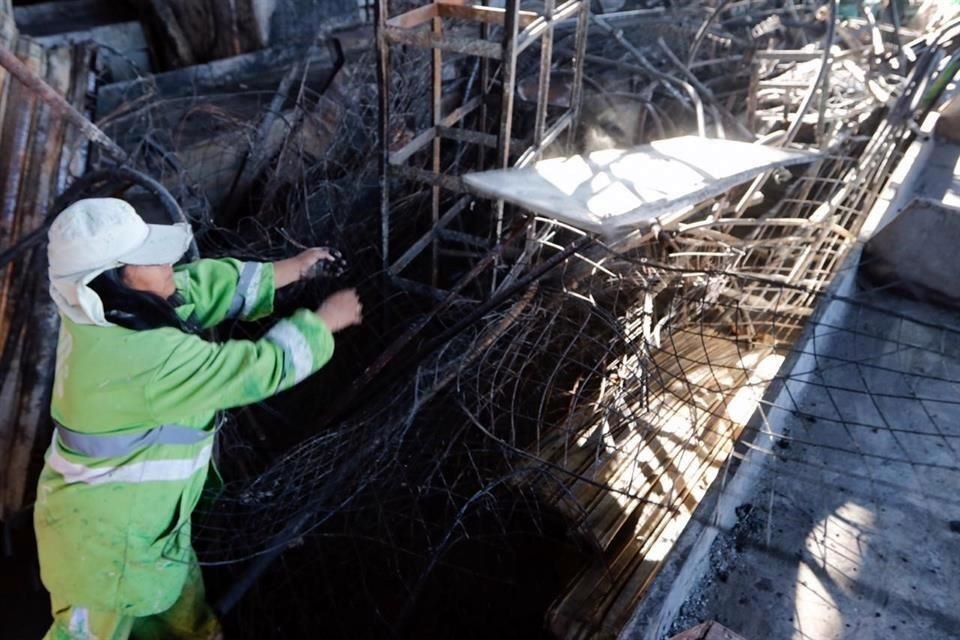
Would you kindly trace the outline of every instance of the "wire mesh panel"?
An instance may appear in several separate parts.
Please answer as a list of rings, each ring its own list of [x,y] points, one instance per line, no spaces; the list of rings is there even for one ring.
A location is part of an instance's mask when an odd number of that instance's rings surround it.
[[[937,74],[926,67],[907,80],[871,81],[896,99],[887,104],[844,61],[868,57],[864,47],[828,63],[829,85],[817,81],[821,67],[788,58],[745,64],[752,54],[816,42],[812,29],[766,24],[762,29],[737,6],[709,10],[699,3],[633,8],[594,21],[585,60],[588,91],[576,140],[583,147],[630,145],[697,128],[734,137],[777,136],[797,121],[796,140],[822,145],[823,158],[790,172],[776,172],[696,206],[681,224],[602,239],[523,212],[504,211],[504,238],[476,239],[483,202],[463,199],[461,221],[444,228],[447,255],[436,252],[448,292],[401,287],[384,268],[379,150],[397,153],[437,124],[432,109],[432,50],[395,46],[388,76],[389,118],[381,123],[375,52],[371,40],[321,70],[311,71],[312,49],[271,77],[272,87],[172,95],[159,87],[102,114],[102,127],[131,153],[131,162],[163,180],[189,213],[205,254],[271,260],[317,244],[342,249],[351,267],[343,276],[298,285],[277,297],[277,315],[315,305],[337,287],[358,286],[368,318],[363,327],[339,336],[332,364],[295,390],[234,413],[217,440],[220,481],[210,488],[194,518],[192,539],[236,637],[332,636],[339,637],[497,637],[506,627],[526,637],[549,631],[561,637],[611,636],[620,630],[710,486],[724,478],[736,442],[769,431],[754,417],[778,408],[811,425],[782,436],[764,455],[779,456],[816,446],[829,456],[873,459],[860,436],[903,437],[905,447],[892,463],[935,468],[948,481],[957,471],[946,459],[922,462],[884,406],[907,378],[934,417],[914,436],[948,446],[952,437],[934,410],[953,390],[950,374],[918,373],[887,353],[949,351],[950,326],[938,328],[942,347],[912,345],[909,328],[921,322],[902,312],[903,334],[889,330],[897,313],[865,300],[849,303],[865,311],[862,328],[836,327],[812,316],[853,245],[869,209],[913,136],[910,123],[929,106],[914,103]],[[409,247],[435,230],[435,192],[412,188],[391,193],[390,235]],[[811,348],[796,341],[805,331],[861,333],[873,356],[817,352],[824,369],[793,379],[781,367]],[[439,78],[454,110],[482,95],[501,71],[445,51],[450,75]],[[482,144],[451,126],[435,176],[474,168]],[[837,404],[817,411],[798,400],[769,401],[768,387],[808,381],[831,389]],[[547,67],[568,63],[577,48],[575,23],[557,22]],[[539,57],[516,69],[516,103],[541,92]],[[761,3],[763,15],[818,22],[813,4]],[[558,72],[545,115],[555,117],[569,110],[578,96]],[[843,393],[870,396],[880,409],[869,416],[844,415]],[[253,338],[267,330],[266,323],[222,327],[219,338]],[[517,122],[537,124],[539,102],[531,100]],[[478,274],[494,265],[505,266],[495,288]],[[429,283],[432,265],[410,264]],[[796,103],[812,93],[818,97],[804,113]],[[748,111],[756,122],[753,130],[734,116]],[[798,466],[788,472],[820,481]],[[442,195],[443,207],[462,202]]]

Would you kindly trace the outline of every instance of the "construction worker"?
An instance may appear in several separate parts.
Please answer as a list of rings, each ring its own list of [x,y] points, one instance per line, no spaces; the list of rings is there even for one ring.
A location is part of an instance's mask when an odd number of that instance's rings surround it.
[[[196,333],[230,318],[254,320],[272,313],[275,291],[305,277],[319,261],[332,258],[326,249],[316,248],[275,263],[241,262],[233,259],[203,260],[175,268],[192,241],[189,225],[147,225],[129,204],[116,198],[84,199],[63,210],[50,228],[48,253],[51,294],[62,316],[51,410],[56,429],[38,484],[35,519],[42,580],[50,593],[54,622],[46,637],[55,639],[184,638],[220,638],[219,624],[205,600],[202,580],[190,539],[190,519],[208,474],[217,411],[261,401],[304,380],[332,358],[334,333],[361,322],[362,307],[354,290],[343,290],[327,298],[316,311],[302,309],[275,324],[262,339],[209,342]]]

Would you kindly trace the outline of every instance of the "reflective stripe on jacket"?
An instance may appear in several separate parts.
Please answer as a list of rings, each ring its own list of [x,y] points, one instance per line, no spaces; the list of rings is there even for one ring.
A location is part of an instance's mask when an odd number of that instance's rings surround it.
[[[190,551],[190,516],[202,492],[213,445],[215,412],[257,402],[288,388],[322,367],[332,355],[333,340],[328,328],[311,312],[302,310],[277,323],[260,341],[235,340],[217,344],[172,328],[141,331],[77,324],[62,318],[51,412],[59,427],[46,457],[38,487],[35,518],[42,577],[46,588],[63,600],[140,617],[171,607],[185,581]],[[184,304],[176,311],[207,329],[229,318],[257,319],[272,312],[275,286],[272,265],[225,260],[202,260],[176,269],[175,280]]]

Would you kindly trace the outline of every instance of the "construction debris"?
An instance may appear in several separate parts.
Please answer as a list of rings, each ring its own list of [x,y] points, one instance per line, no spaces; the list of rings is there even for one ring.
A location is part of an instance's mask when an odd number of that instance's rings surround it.
[[[93,85],[74,61],[66,85],[23,46],[23,62],[79,106],[94,87],[99,127],[125,154],[95,154],[93,165],[112,181],[133,168],[156,179],[152,192],[143,180],[127,194],[134,200],[164,195],[193,222],[203,254],[269,260],[306,246],[335,245],[352,266],[340,279],[361,289],[371,320],[338,343],[334,363],[292,393],[236,413],[218,437],[224,483],[195,515],[193,538],[233,637],[307,636],[321,620],[332,637],[483,637],[552,635],[560,639],[618,636],[712,485],[721,480],[737,446],[757,436],[757,409],[845,258],[920,121],[960,69],[956,25],[928,34],[909,32],[910,16],[862,14],[847,18],[838,2],[602,3],[592,17],[584,0],[476,6],[455,2],[379,4],[373,25],[340,30],[343,12],[296,42],[277,37],[293,20],[292,1],[275,3],[268,32],[266,2],[219,6],[225,31],[186,33],[185,3],[149,1],[153,54],[172,70]],[[37,361],[24,359],[25,308],[48,330],[56,318],[13,285],[39,296],[41,270],[20,259],[5,274],[4,393],[26,422],[42,422],[43,389],[49,384],[49,339]],[[52,140],[44,135],[2,136],[19,168],[0,174],[32,206],[12,204],[4,245],[39,225],[41,212],[68,181],[63,170],[39,181],[47,147],[27,155],[32,140]],[[4,132],[51,113],[29,89],[8,80]],[[318,281],[278,300],[278,311],[316,303],[332,284]],[[17,451],[18,495],[27,487],[35,428]],[[224,327],[222,337],[257,337],[265,326]],[[0,445],[20,437],[13,418],[0,423]],[[259,5],[256,29],[228,30]]]

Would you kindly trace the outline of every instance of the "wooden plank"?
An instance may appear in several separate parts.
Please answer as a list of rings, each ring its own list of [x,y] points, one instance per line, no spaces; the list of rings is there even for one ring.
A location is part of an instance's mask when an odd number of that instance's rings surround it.
[[[32,152],[30,162],[34,169],[29,174],[29,180],[37,185],[34,201],[26,203],[24,225],[25,231],[31,231],[39,227],[46,216],[48,207],[57,193],[57,177],[67,121],[52,113],[49,105],[41,103],[37,119],[45,129],[44,137],[38,138]],[[50,87],[59,94],[66,96],[70,88],[73,65],[73,48],[68,46],[54,48],[48,51],[46,80]]]
[[[264,12],[255,0],[233,0],[226,2],[219,0],[134,0],[152,33],[162,34],[162,39],[155,42],[153,48],[163,63],[162,68],[176,68],[239,55],[266,46],[269,27],[270,12]]]
[[[23,334],[17,342],[17,348],[31,357],[20,359],[4,382],[4,397],[10,391],[16,399],[2,405],[14,411],[12,440],[0,436],[0,458],[9,461],[2,473],[4,482],[0,494],[4,510],[8,513],[21,508],[31,488],[29,471],[38,460],[39,448],[45,445],[50,436],[49,407],[57,340],[58,314],[46,291],[47,285],[42,269],[29,269],[46,263],[41,260],[26,266],[28,280],[20,279],[19,296],[28,307],[18,309],[16,314],[27,313]],[[73,168],[80,172],[82,165],[75,161],[80,154],[72,152],[87,148],[89,144],[81,131],[69,121],[54,114],[48,103],[38,103],[33,135],[24,181],[31,186],[18,194],[18,216],[22,217],[21,227],[31,229],[40,224],[53,197],[59,193],[68,181],[66,174]],[[49,52],[45,81],[59,95],[66,95],[68,102],[83,109],[90,88],[92,48],[84,45],[60,47]],[[0,421],[0,432],[7,425]]]
[[[458,123],[464,118],[468,116],[483,104],[483,96],[478,95],[468,101],[450,113],[446,115],[442,121],[443,126],[451,127]]]
[[[392,165],[401,165],[407,162],[412,156],[426,147],[436,136],[436,127],[429,127],[416,136],[400,149],[389,154],[389,163]]]
[[[389,44],[397,44],[414,46],[422,48],[436,48],[444,51],[498,60],[502,58],[503,52],[500,44],[475,38],[460,37],[434,33],[427,31],[416,31],[387,27],[382,33]]]
[[[628,545],[620,550],[608,575],[615,576],[612,580],[605,578],[606,585],[594,587],[605,595],[600,599],[590,598],[595,605],[593,623],[604,629],[622,628],[676,539],[687,524],[696,506],[719,471],[721,461],[728,455],[739,432],[729,421],[723,421],[725,430],[698,466],[685,472],[690,480],[673,501],[676,510],[652,507],[641,512],[639,518],[642,526],[637,530],[636,539],[642,546]]]
[[[501,8],[478,5],[464,5],[445,2],[436,3],[440,17],[456,19],[479,23],[492,24],[502,26],[505,21],[505,10]],[[528,11],[520,11],[518,18],[521,29],[526,27],[541,17],[536,12]]]
[[[553,607],[551,627],[562,637],[572,638],[615,633],[620,629],[658,569],[661,562],[714,479],[760,396],[782,359],[767,360],[771,352],[766,346],[742,354],[734,342],[722,336],[706,341],[698,332],[682,332],[676,336],[674,353],[668,353],[660,363],[664,368],[673,370],[662,390],[676,384],[681,391],[662,406],[657,401],[663,394],[657,394],[646,413],[674,426],[664,435],[683,436],[677,429],[671,406],[689,411],[691,404],[702,405],[686,419],[697,448],[686,446],[678,451],[652,450],[648,458],[661,465],[661,472],[645,480],[648,490],[635,500],[620,496],[614,503],[606,493],[600,493],[605,502],[586,506],[588,523],[593,513],[600,516],[591,527],[599,535],[606,536],[605,546],[614,540],[612,536],[627,520],[637,523],[625,545],[616,550],[609,564],[592,567],[579,577],[564,598]],[[606,483],[616,485],[616,472],[599,470]],[[579,620],[581,633],[566,633],[572,619]],[[670,476],[664,476],[669,463]]]
[[[0,13],[0,46],[9,49],[14,49],[16,45],[17,29],[12,17],[8,14]],[[7,69],[0,65],[0,122],[4,120],[7,101],[11,83],[11,77]],[[0,145],[2,141],[5,132],[0,129]]]
[[[29,470],[38,446],[44,447],[50,440],[50,405],[55,366],[59,318],[56,308],[46,292],[46,278],[37,276],[35,293],[29,319],[29,328],[24,338],[24,350],[31,355],[23,367],[15,437],[6,471],[7,475],[5,502],[8,510],[16,511],[23,507],[31,487]]]
[[[711,197],[718,195],[772,168],[810,162],[818,156],[814,153],[785,150],[740,142],[684,136],[658,141],[631,149],[614,149],[542,161],[525,168],[505,169],[467,174],[463,180],[472,190],[486,197],[503,200],[540,214],[588,231],[610,233],[621,229],[642,228],[659,221],[663,224],[669,216]]]
[[[4,500],[8,510],[17,510],[23,505],[29,482],[28,472],[37,442],[43,442],[45,434],[38,431],[49,420],[49,404],[55,361],[58,321],[57,313],[47,293],[47,280],[41,274],[31,273],[32,283],[26,293],[31,303],[28,325],[24,337],[24,349],[31,357],[23,362],[21,387],[14,439],[8,456],[7,477]],[[37,133],[29,159],[27,179],[34,187],[23,191],[19,209],[24,229],[31,230],[39,227],[56,192],[66,121],[52,114],[49,106],[40,103],[36,120]],[[72,71],[72,47],[59,47],[49,51],[46,79],[51,88],[64,96],[69,91]]]
[[[822,58],[822,51],[779,50],[758,50],[753,53],[754,60],[775,60],[783,62],[806,62],[814,60],[818,60]],[[851,51],[844,51],[833,54],[833,59],[836,60],[849,57]]]
[[[674,412],[669,406],[652,405],[650,411],[635,407],[642,425],[625,420],[614,423],[608,433],[604,434],[608,439],[619,443],[617,450],[611,453],[599,453],[600,442],[593,448],[575,442],[595,437],[592,432],[597,432],[605,415],[599,412],[599,405],[607,401],[602,397],[595,402],[580,408],[579,415],[566,422],[560,431],[562,446],[549,445],[541,450],[539,455],[571,471],[574,475],[565,483],[566,487],[555,493],[551,501],[564,498],[571,489],[583,484],[583,489],[574,491],[573,497],[581,504],[587,504],[592,495],[601,494],[606,491],[591,483],[581,482],[581,478],[605,478],[616,471],[610,467],[623,463],[617,451],[625,450],[634,453],[650,439],[657,436],[657,424],[645,422],[644,416],[654,412],[663,412],[658,416],[664,420],[671,419]],[[589,517],[589,513],[581,513],[580,517]],[[632,437],[625,432],[634,431]]]
[[[505,21],[505,10],[501,8],[487,7],[480,5],[467,5],[461,2],[442,1],[425,5],[406,12],[387,20],[387,26],[405,29],[411,29],[422,25],[437,17],[461,20],[486,24],[503,25]],[[532,23],[540,17],[536,12],[522,11],[519,18],[521,26],[525,27]]]
[[[460,193],[467,193],[460,177],[439,174],[441,175],[436,175],[431,172],[412,167],[404,166],[391,166],[391,173],[398,176],[425,184],[430,185],[438,185],[448,190]]]
[[[199,62],[191,45],[190,39],[185,32],[171,6],[162,0],[132,0],[139,13],[149,20],[152,45],[151,49],[155,52],[158,63],[162,68],[174,68],[191,66]]]
[[[18,336],[11,342],[0,343],[0,350],[5,350],[7,346],[12,346],[12,353],[8,356],[10,364],[7,374],[2,380],[2,389],[0,389],[0,459],[5,461],[9,459],[15,445],[17,415],[19,407],[21,380],[20,372],[22,360],[23,331],[21,326]],[[7,486],[9,472],[5,464],[0,475],[0,519],[6,519],[15,509],[6,503]]]
[[[95,45],[86,44],[73,46],[73,65],[71,85],[67,100],[89,119],[93,116],[88,99],[95,85],[96,77],[93,69],[95,56]],[[67,185],[86,171],[90,145],[88,140],[81,129],[73,123],[68,123],[65,134],[56,190],[57,194],[61,193]]]
[[[386,24],[390,27],[406,29],[417,27],[428,22],[439,15],[438,10],[438,6],[435,2],[411,10],[387,20]]]
[[[442,138],[463,142],[482,145],[491,148],[496,148],[497,144],[497,138],[495,135],[461,128],[438,126],[437,131]]]
[[[433,241],[438,237],[438,233],[457,216],[465,210],[467,206],[471,201],[469,197],[463,196],[440,217],[434,224],[432,228],[412,245],[388,270],[389,275],[394,276],[398,274],[424,250],[428,244]]]
[[[14,240],[38,227],[45,212],[45,204],[41,205],[39,199],[47,196],[54,163],[44,162],[48,143],[51,133],[57,135],[62,119],[54,115],[51,108],[26,87],[17,82],[25,90],[19,94],[16,108],[22,111],[22,118],[15,124],[26,128],[23,137],[17,136],[16,140],[24,145],[14,157],[19,166],[8,174],[11,178],[19,172],[19,183],[7,182],[9,190],[5,195],[5,213],[12,203],[13,208]],[[18,50],[25,47],[28,57],[24,62],[31,72],[48,81],[52,79],[62,87],[68,80],[69,67],[63,68],[62,51],[56,62],[60,63],[50,72],[46,50],[32,39],[21,35],[18,41]],[[33,277],[28,272],[28,263],[23,261],[9,267],[6,272],[17,281]],[[55,92],[59,89],[50,86]]]
[[[127,160],[126,153],[99,128],[45,83],[41,77],[11,51],[5,48],[0,48],[0,62],[19,83],[23,85],[38,98],[48,104],[58,115],[72,121],[77,126],[81,128],[86,136],[97,143],[103,152],[110,156],[113,160],[121,163]]]
[[[37,95],[22,83],[12,82],[3,124],[3,139],[0,149],[5,165],[2,172],[2,198],[0,202],[0,246],[10,246],[19,236],[21,219],[18,215],[19,193],[26,185],[25,179],[32,136],[34,132],[33,123],[37,101]],[[42,76],[46,62],[43,48],[28,38],[18,38],[15,54],[29,73]],[[19,265],[10,265],[0,277],[5,284],[0,285],[0,290],[9,291]],[[8,295],[0,293],[0,316],[5,324],[9,319],[8,308],[10,303]],[[0,326],[0,346],[5,338],[4,326]]]
[[[649,494],[662,480],[668,464],[675,469],[688,454],[682,444],[692,438],[702,438],[704,426],[697,418],[698,413],[709,421],[723,404],[725,395],[738,386],[747,375],[735,366],[740,354],[736,344],[725,338],[715,338],[706,342],[712,347],[718,346],[725,352],[708,355],[715,369],[725,366],[739,374],[741,378],[732,378],[727,386],[715,388],[708,394],[703,387],[707,382],[708,372],[701,369],[698,381],[692,361],[686,373],[678,371],[666,381],[671,385],[682,377],[700,391],[697,395],[681,390],[679,396],[666,387],[653,397],[649,408],[635,407],[636,416],[650,421],[642,425],[625,420],[614,426],[609,439],[618,443],[616,449],[594,457],[593,463],[576,470],[580,476],[603,479],[604,483],[621,491],[639,495],[636,499],[619,498],[614,510],[604,510],[607,492],[594,484],[576,479],[566,490],[584,512],[581,518],[599,541],[602,548],[607,548],[631,516],[633,510],[651,498]],[[669,367],[680,358],[672,354],[660,355],[656,368]],[[698,351],[702,336],[690,336],[689,343]],[[591,421],[584,430],[597,429],[596,422]],[[702,361],[704,356],[694,355],[689,360]],[[672,447],[661,444],[672,440],[676,443]]]
[[[3,170],[3,183],[4,189],[0,222],[4,243],[8,246],[16,241],[22,233],[25,220],[37,193],[36,170],[32,163],[36,158],[35,147],[45,144],[49,110],[43,122],[38,116],[40,104],[35,94],[22,83],[13,82],[4,119]],[[1,496],[4,513],[13,509],[8,501],[9,480],[26,474],[19,464],[14,468],[9,461],[23,459],[17,443],[17,429],[22,381],[21,368],[30,361],[23,350],[26,324],[18,321],[25,305],[30,303],[27,282],[33,278],[26,263],[9,265],[2,275],[3,295],[0,306],[0,352],[13,347],[11,366],[0,374],[7,374],[2,381],[4,395],[12,393],[0,410],[0,459],[8,461],[3,470],[5,480]],[[30,73],[43,77],[47,71],[45,49],[29,38],[19,37],[16,46],[16,56]]]
[[[458,294],[453,294],[449,291],[437,288],[396,275],[391,275],[390,279],[395,285],[411,293],[432,299],[438,302],[451,301],[455,301],[458,303],[479,304],[478,300],[467,298]]]
[[[5,67],[0,66],[0,123],[6,124],[11,115],[7,113],[7,106],[11,101],[10,95],[23,89],[14,90],[14,81]],[[15,51],[17,44],[17,33],[15,24],[10,14],[6,13],[0,13],[0,46]],[[0,351],[2,351],[2,339],[6,332],[2,311],[9,293],[9,281],[6,274],[0,274]],[[12,130],[4,126],[0,130],[0,153],[6,153],[12,143]],[[0,180],[5,180],[10,169],[8,165],[9,161],[7,155],[2,155],[0,159]],[[0,246],[9,246],[13,237],[7,238],[2,221],[4,217],[0,216]]]
[[[489,251],[492,243],[489,238],[477,236],[472,234],[444,229],[439,229],[438,234],[441,239],[469,246],[477,247]]]
[[[595,447],[574,444],[539,453],[580,477],[563,483],[565,487],[553,492],[553,501],[567,497],[574,505],[568,512],[599,540],[612,562],[586,571],[553,609],[551,626],[558,635],[568,639],[615,635],[653,575],[666,552],[716,474],[743,425],[726,414],[740,402],[733,391],[746,385],[753,392],[763,387],[772,372],[765,369],[762,375],[748,373],[771,351],[763,346],[751,353],[726,336],[705,337],[699,332],[680,331],[672,336],[671,348],[656,355],[653,369],[664,374],[650,382],[655,386],[648,407],[637,406],[632,410],[646,426],[623,420],[610,424],[609,441],[614,448],[598,457]],[[563,443],[580,436],[601,443],[600,433],[589,436],[590,430],[598,431],[603,417],[592,404],[583,410],[585,420],[561,423],[557,428]],[[634,496],[615,495],[586,480],[591,478]],[[628,535],[621,535],[624,525],[636,523]],[[637,328],[626,327],[627,336],[636,334]],[[627,543],[612,547],[616,540]]]
[[[652,558],[648,557],[652,548],[660,541],[665,529],[672,528],[677,536],[689,519],[697,499],[690,500],[693,487],[703,483],[703,471],[709,468],[709,458],[705,458],[699,469],[699,474],[692,476],[693,481],[681,492],[676,501],[681,507],[680,514],[656,505],[649,505],[639,515],[636,542],[622,547],[609,564],[602,564],[591,567],[578,578],[569,592],[551,612],[551,626],[558,636],[569,640],[616,633],[625,623],[647,583],[656,572],[665,554],[665,549]],[[571,620],[578,620],[580,632],[576,634],[564,633]],[[722,450],[725,445],[719,444],[714,448]]]

